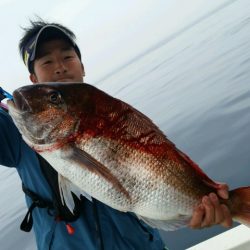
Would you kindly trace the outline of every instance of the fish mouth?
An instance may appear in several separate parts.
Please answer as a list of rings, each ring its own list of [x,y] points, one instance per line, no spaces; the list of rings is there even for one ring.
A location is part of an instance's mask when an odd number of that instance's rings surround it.
[[[32,110],[32,109],[24,95],[23,95],[21,91],[16,90],[13,94],[13,99],[7,100],[7,104],[11,109],[15,110],[15,112],[20,114],[33,111]]]
[[[32,110],[30,106],[27,101],[20,92],[15,92],[15,95],[13,92],[13,99],[11,99],[7,100],[8,110],[9,108],[9,113],[13,119],[14,122],[16,126],[22,135],[22,137],[27,144],[32,147],[35,144],[45,144],[44,136],[43,134],[39,136],[35,135],[34,136],[34,131],[36,128],[36,126],[33,126],[32,114]]]

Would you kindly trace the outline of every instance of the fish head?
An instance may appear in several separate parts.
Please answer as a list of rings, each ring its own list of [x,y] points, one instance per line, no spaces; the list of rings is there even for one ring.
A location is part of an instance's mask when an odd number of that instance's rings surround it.
[[[84,104],[85,100],[88,96],[88,91],[82,91],[82,83],[75,84],[53,83],[47,83],[45,84],[40,84],[24,86],[14,91],[13,96],[13,100],[8,100],[7,105],[8,103],[9,112],[15,123],[22,135],[24,140],[30,145],[34,145],[51,144],[68,137],[76,131],[83,104],[79,107],[79,103]]]

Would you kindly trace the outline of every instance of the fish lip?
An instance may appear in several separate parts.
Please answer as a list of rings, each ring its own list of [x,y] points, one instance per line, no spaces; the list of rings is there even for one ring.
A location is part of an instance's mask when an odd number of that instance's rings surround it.
[[[22,114],[24,113],[31,112],[32,110],[32,109],[24,95],[23,95],[21,91],[16,90],[13,94],[13,99],[7,101],[7,105],[12,109],[18,114]]]
[[[15,108],[15,103],[13,99],[8,99],[7,102],[8,107]]]
[[[8,100],[7,101],[7,105],[10,112],[10,113],[14,113],[20,115],[21,115],[24,113],[22,112],[16,108],[16,105],[14,99],[10,99]]]

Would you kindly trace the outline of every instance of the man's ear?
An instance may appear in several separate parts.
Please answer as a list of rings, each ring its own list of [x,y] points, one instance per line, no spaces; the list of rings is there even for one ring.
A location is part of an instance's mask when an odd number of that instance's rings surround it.
[[[83,77],[85,77],[85,71],[83,63],[81,63],[83,73]]]
[[[37,77],[36,77],[34,73],[31,73],[29,77],[31,81],[33,84],[38,83]]]

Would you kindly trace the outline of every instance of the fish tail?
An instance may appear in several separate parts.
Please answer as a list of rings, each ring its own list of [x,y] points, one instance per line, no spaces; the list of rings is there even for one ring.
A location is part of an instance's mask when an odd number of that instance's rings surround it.
[[[230,194],[230,199],[231,203],[229,207],[230,207],[231,213],[234,221],[236,221],[250,227],[250,187],[243,187],[230,191],[229,196]]]

